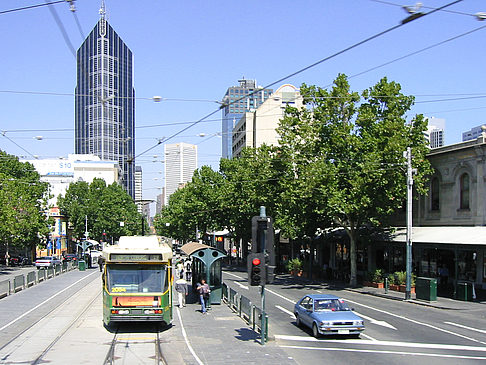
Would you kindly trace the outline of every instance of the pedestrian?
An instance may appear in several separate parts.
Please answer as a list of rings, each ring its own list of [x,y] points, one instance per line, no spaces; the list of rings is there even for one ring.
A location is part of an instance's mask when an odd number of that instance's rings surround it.
[[[175,290],[176,290],[178,294],[178,300],[180,309],[181,308],[186,306],[186,297],[188,294],[188,288],[187,281],[183,278],[182,274],[179,279],[175,282]]]
[[[98,258],[98,263],[100,272],[104,271],[103,270],[103,266],[105,261],[103,257],[103,256],[100,255]]]
[[[209,286],[204,279],[201,279],[200,284],[199,282],[196,290],[197,290],[199,294],[201,306],[201,310],[203,314],[207,314],[207,309],[209,297],[210,290]]]
[[[180,277],[183,273],[184,269],[184,265],[183,265],[182,261],[178,261],[176,265],[177,278],[178,277]]]

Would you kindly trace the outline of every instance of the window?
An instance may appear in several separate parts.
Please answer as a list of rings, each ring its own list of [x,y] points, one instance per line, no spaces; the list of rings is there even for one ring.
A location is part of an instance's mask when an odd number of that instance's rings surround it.
[[[470,208],[469,201],[469,174],[465,173],[461,175],[460,180],[460,209],[468,209]]]
[[[432,179],[431,186],[431,210],[434,211],[438,211],[440,208],[440,195],[439,180],[436,176]]]

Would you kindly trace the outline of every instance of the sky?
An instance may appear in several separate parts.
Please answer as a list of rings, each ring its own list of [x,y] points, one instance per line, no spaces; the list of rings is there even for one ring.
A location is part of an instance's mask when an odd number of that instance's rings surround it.
[[[407,116],[409,120],[416,114],[445,119],[445,144],[460,143],[463,132],[485,123],[486,97],[486,21],[478,21],[474,14],[486,11],[486,2],[479,0],[463,0],[440,11],[433,11],[455,0],[422,0],[422,12],[431,13],[348,50],[348,48],[400,24],[409,15],[401,5],[413,5],[415,1],[401,0],[229,0],[194,1],[140,0],[105,0],[108,21],[134,54],[134,83],[136,94],[136,164],[143,168],[143,198],[155,200],[163,185],[163,144],[157,144],[211,113],[216,112],[166,143],[184,142],[198,145],[199,166],[209,165],[218,170],[221,153],[221,112],[217,108],[228,87],[237,85],[240,78],[255,79],[260,86],[276,89],[287,82],[298,87],[303,83],[328,88],[339,73],[348,74],[352,90],[360,92],[374,85],[383,77],[401,84],[403,94],[415,96],[415,104]],[[55,0],[1,0],[0,5],[0,149],[10,154],[31,158],[55,158],[74,153],[74,91],[76,84],[76,51],[98,21],[101,0],[78,0],[74,2],[76,11],[72,12],[67,2],[15,11],[9,11]],[[321,63],[289,78],[284,77],[324,59]],[[152,96],[162,96],[162,102],[153,102]]]

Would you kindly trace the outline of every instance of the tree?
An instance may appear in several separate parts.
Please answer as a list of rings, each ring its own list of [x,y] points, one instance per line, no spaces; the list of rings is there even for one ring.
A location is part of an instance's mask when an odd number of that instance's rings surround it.
[[[41,242],[41,238],[47,236],[49,231],[48,218],[45,213],[47,205],[48,191],[48,184],[40,181],[40,176],[35,170],[32,164],[28,163],[21,163],[16,156],[9,155],[1,150],[0,152],[0,240],[19,249],[34,247]]]
[[[130,235],[141,234],[142,220],[142,216],[138,213],[137,208],[133,200],[119,184],[115,183],[107,186],[104,180],[95,178],[91,184],[81,181],[70,184],[64,196],[58,197],[58,205],[62,212],[67,216],[72,227],[73,237],[80,239],[84,236],[86,228],[86,220],[87,218],[89,236],[99,241],[110,238],[117,239],[123,235]],[[119,224],[123,221],[123,225]]]
[[[279,219],[287,229],[303,215],[320,216],[319,222],[331,222],[332,226],[344,228],[350,240],[350,284],[355,285],[357,281],[356,247],[360,228],[369,225],[380,225],[383,219],[401,207],[406,197],[406,181],[403,152],[410,146],[413,154],[413,167],[418,170],[414,178],[416,189],[425,193],[425,176],[430,173],[430,166],[425,157],[428,150],[424,132],[427,126],[422,115],[416,115],[409,124],[406,120],[406,115],[413,103],[414,97],[402,95],[400,85],[384,78],[375,85],[359,94],[351,91],[346,76],[341,74],[336,79],[330,91],[314,86],[302,85],[301,90],[306,105],[301,109],[291,109],[279,127],[283,155],[295,178],[285,180]],[[304,198],[302,215],[298,213],[296,198]]]

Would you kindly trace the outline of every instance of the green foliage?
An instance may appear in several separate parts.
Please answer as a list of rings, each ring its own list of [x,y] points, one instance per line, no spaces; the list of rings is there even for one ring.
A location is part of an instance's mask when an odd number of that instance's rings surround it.
[[[375,271],[371,272],[369,272],[368,276],[370,281],[376,283],[382,283],[384,280],[384,271],[381,269],[376,269]]]
[[[287,175],[286,186],[282,195],[278,212],[278,220],[283,231],[289,235],[306,233],[310,235],[314,221],[321,227],[328,227],[330,222],[335,226],[345,228],[351,243],[351,283],[356,285],[356,242],[358,238],[358,228],[367,225],[379,226],[387,216],[400,208],[406,196],[406,181],[403,152],[410,146],[413,154],[413,167],[420,171],[414,176],[415,186],[421,192],[425,187],[425,177],[431,170],[425,156],[428,151],[424,134],[426,123],[421,115],[415,116],[409,124],[406,119],[406,115],[413,103],[414,97],[402,95],[400,85],[384,78],[375,85],[359,94],[352,91],[345,75],[338,75],[330,91],[314,86],[302,85],[301,91],[307,106],[298,110],[293,108],[281,122],[279,129],[281,137],[282,154],[293,174]],[[289,226],[301,227],[300,232],[293,228],[286,232]]]
[[[99,241],[112,238],[115,240],[124,235],[132,235],[141,234],[142,220],[142,216],[138,213],[137,208],[133,200],[119,184],[115,183],[107,186],[104,180],[95,178],[91,184],[83,181],[71,183],[64,197],[58,197],[58,205],[63,213],[67,216],[73,228],[73,236],[78,239],[84,237],[86,218],[87,218],[89,237]],[[148,225],[145,222],[144,227],[148,229]],[[122,226],[119,222],[123,222]],[[106,232],[106,236],[102,235]]]
[[[303,264],[301,260],[297,258],[294,258],[287,263],[286,267],[289,272],[297,272],[301,270],[302,270],[302,268]]]
[[[40,181],[40,177],[31,164],[19,162],[18,158],[1,151],[0,152],[0,242],[15,246],[21,249],[27,247],[32,247],[41,242],[48,235],[49,229],[47,217],[44,213],[47,207],[48,189],[48,184]]]

